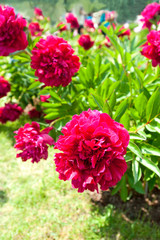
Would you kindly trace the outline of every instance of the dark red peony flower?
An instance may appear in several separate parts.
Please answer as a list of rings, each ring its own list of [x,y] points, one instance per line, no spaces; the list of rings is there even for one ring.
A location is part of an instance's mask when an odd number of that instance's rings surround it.
[[[158,65],[160,65],[160,31],[158,31],[152,30],[147,36],[147,38],[148,42],[143,45],[143,50],[142,48],[141,54],[150,59],[152,59],[152,66],[155,67]]]
[[[34,118],[40,118],[42,116],[42,112],[40,112],[35,108],[34,108],[28,112],[28,114],[31,119]]]
[[[102,190],[106,190],[110,187],[116,185],[126,171],[127,169],[127,165],[123,155],[125,155],[129,140],[129,133],[123,126],[123,125],[111,119],[109,115],[105,113],[100,113],[98,110],[87,110],[78,115],[74,115],[71,121],[67,123],[65,127],[62,130],[63,135],[60,136],[55,146],[55,149],[59,149],[62,153],[56,153],[55,156],[56,171],[59,172],[59,178],[65,181],[71,179],[73,188],[78,188],[78,192],[82,192],[87,189],[91,191],[98,190],[98,183]]]
[[[28,25],[30,26],[28,27],[30,31],[32,36],[41,36],[43,31],[43,29],[41,29],[39,23],[37,22],[32,22]]]
[[[56,36],[50,36],[52,35],[48,36],[46,40],[44,39],[40,39],[40,41],[36,44],[36,48],[33,48],[32,52],[33,56],[30,58],[32,59],[31,66],[34,69],[36,69],[35,76],[39,77],[39,81],[45,83],[46,86],[56,86],[56,87],[61,85],[64,87],[68,85],[71,81],[72,76],[78,71],[80,66],[79,57],[75,55],[73,55],[74,51],[67,41],[66,41],[62,38],[60,38]]]
[[[47,101],[50,97],[50,95],[40,95],[40,98],[41,102],[49,102]]]
[[[90,28],[95,28],[94,25],[93,21],[90,19],[85,19],[84,26]]]
[[[63,22],[62,22],[61,22],[57,24],[57,28],[58,28],[60,32],[68,30],[67,29],[66,23],[65,25]]]
[[[8,121],[13,121],[17,120],[20,116],[22,114],[23,110],[21,107],[16,104],[8,103],[9,104],[5,104],[5,106],[0,108],[0,122],[2,123],[6,123]]]
[[[10,90],[11,86],[10,88],[10,83],[1,76],[0,77],[0,98],[1,98],[7,95],[7,94]]]
[[[34,14],[38,16],[43,16],[43,13],[41,9],[40,8],[36,8],[35,6],[34,10]]]
[[[159,19],[156,18],[158,17],[156,16],[160,15],[160,4],[155,2],[154,3],[148,4],[142,12],[141,15],[144,17],[140,20],[143,22],[144,22],[143,28],[144,27],[150,28],[148,29],[150,30],[152,25],[152,21],[155,21],[155,25],[157,23],[157,19],[158,20],[159,23]]]
[[[79,39],[78,40],[79,45],[81,46],[86,50],[90,49],[94,44],[94,41],[91,41],[91,39],[89,35],[81,35]]]
[[[72,13],[68,13],[66,17],[67,24],[68,23],[70,23],[71,27],[71,28],[75,28],[75,29],[79,28],[79,24],[77,19]]]
[[[0,6],[0,56],[8,56],[9,54],[19,50],[23,50],[27,47],[28,43],[25,32],[23,30],[27,23],[26,20],[22,18],[23,17],[18,14],[16,17],[14,10],[14,8],[7,6]]]
[[[119,30],[118,37],[128,36],[129,39],[131,33],[130,29],[126,29],[123,25]]]
[[[16,144],[14,146],[17,150],[21,150],[21,152],[17,154],[16,158],[21,157],[22,159],[22,161],[26,161],[30,158],[32,163],[37,162],[37,164],[40,160],[41,159],[45,159],[45,161],[48,157],[48,145],[52,145],[54,144],[54,140],[48,134],[52,129],[52,127],[45,128],[44,130],[40,131],[40,127],[38,123],[34,122],[32,122],[32,124],[27,123],[22,127],[16,131],[14,132],[18,135],[15,136],[16,140]]]

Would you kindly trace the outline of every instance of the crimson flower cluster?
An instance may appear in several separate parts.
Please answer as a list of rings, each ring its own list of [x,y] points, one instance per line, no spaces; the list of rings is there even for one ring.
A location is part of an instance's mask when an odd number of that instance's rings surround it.
[[[66,41],[62,38],[50,35],[46,39],[42,39],[37,43],[35,48],[33,48],[32,53],[33,54],[31,58],[32,59],[31,64],[31,68],[36,69],[35,76],[37,76],[38,77],[40,82],[42,82],[47,86],[55,86],[57,87],[61,85],[64,87],[68,85],[71,81],[72,76],[78,71],[80,66],[79,57],[75,55],[73,55],[74,51],[67,41]]]
[[[127,169],[127,165],[123,155],[125,155],[129,140],[129,133],[123,126],[123,125],[111,119],[109,115],[105,113],[100,113],[98,110],[87,110],[78,115],[74,115],[71,121],[67,123],[65,127],[62,130],[63,135],[60,136],[55,146],[55,149],[59,149],[62,153],[55,153],[55,159],[56,171],[59,172],[59,178],[65,181],[71,179],[73,188],[78,188],[78,192],[82,192],[87,189],[91,191],[98,190],[98,183],[102,190],[106,190],[110,187],[114,186],[121,178]]]
[[[79,39],[78,40],[79,45],[81,46],[86,50],[90,49],[94,44],[94,41],[91,40],[90,35],[86,34],[87,35],[81,35]]]
[[[70,23],[71,27],[71,28],[76,29],[80,28],[79,27],[79,24],[77,18],[73,15],[75,14],[69,13],[68,13],[66,17],[67,24],[68,23]]]
[[[90,19],[86,19],[84,23],[84,26],[90,28],[95,28],[94,25],[93,21]]]
[[[30,31],[32,36],[41,36],[43,31],[43,29],[41,29],[39,23],[37,22],[32,22],[28,25],[30,26],[28,27]]]
[[[25,32],[23,30],[27,23],[25,19],[21,18],[23,17],[18,14],[16,17],[14,10],[14,8],[7,6],[0,6],[0,56],[8,56],[9,54],[19,50],[23,50],[27,47],[28,43]]]
[[[54,144],[54,140],[48,134],[52,129],[52,127],[45,128],[44,130],[40,131],[40,127],[38,123],[34,122],[32,122],[32,124],[27,123],[22,127],[16,131],[14,132],[18,135],[15,136],[16,140],[16,144],[14,146],[18,151],[20,150],[21,152],[17,154],[16,158],[21,157],[22,159],[22,161],[26,161],[30,158],[32,163],[36,162],[38,163],[41,159],[45,159],[46,160],[48,156],[48,145],[52,145]]]
[[[0,77],[0,98],[1,98],[7,95],[7,94],[10,90],[11,87],[9,82],[6,80],[1,76]]]
[[[40,95],[40,101],[43,102],[47,102],[47,101],[50,97],[50,95]]]
[[[43,18],[43,13],[41,9],[40,8],[36,8],[35,6],[34,10],[34,14],[37,16],[42,16]]]
[[[36,118],[40,118],[42,116],[42,112],[38,111],[35,107],[29,111],[28,114],[31,119]]]
[[[23,110],[21,107],[16,104],[9,103],[7,104],[6,102],[5,106],[0,108],[0,122],[2,123],[6,123],[8,121],[13,121],[17,120],[20,116],[22,114]]]
[[[128,36],[129,39],[131,33],[130,29],[126,29],[123,25],[119,30],[118,37]]]
[[[152,59],[152,66],[155,67],[158,65],[160,65],[160,31],[158,31],[152,30],[147,36],[148,43],[147,41],[143,46],[143,50],[142,48],[141,54],[148,58],[148,59]]]
[[[155,2],[154,3],[148,4],[142,12],[141,15],[144,17],[140,20],[143,22],[144,22],[143,27],[147,27],[150,31],[152,24],[152,23],[154,20],[156,24],[157,20],[157,16],[160,15],[160,4]]]
[[[67,29],[66,23],[65,25],[63,22],[61,22],[57,24],[57,29],[58,27],[60,32],[68,30]]]

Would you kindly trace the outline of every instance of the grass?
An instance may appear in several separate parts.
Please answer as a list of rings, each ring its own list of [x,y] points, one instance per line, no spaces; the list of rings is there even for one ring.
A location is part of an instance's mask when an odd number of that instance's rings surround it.
[[[0,126],[0,186],[0,240],[133,240],[155,240],[160,239],[160,231],[159,227],[148,222],[144,222],[138,219],[134,221],[129,221],[123,217],[124,213],[116,210],[111,204],[104,208],[101,208],[92,204],[88,193],[79,194],[76,190],[71,188],[70,182],[63,182],[58,179],[58,175],[55,170],[53,159],[54,151],[50,149],[49,159],[41,162],[37,164],[33,164],[29,161],[24,163],[19,159],[15,158],[16,153],[13,147],[14,142],[13,135],[13,131],[19,127],[19,122],[9,123],[5,126]]]

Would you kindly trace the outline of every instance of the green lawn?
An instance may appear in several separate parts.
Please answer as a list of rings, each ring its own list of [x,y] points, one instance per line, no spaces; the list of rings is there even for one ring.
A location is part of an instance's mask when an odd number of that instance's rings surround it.
[[[132,239],[139,240],[156,240],[160,239],[160,231],[158,226],[145,223],[138,219],[133,222],[125,220],[122,216],[122,212],[115,211],[114,206],[110,205],[102,209],[96,206],[91,203],[89,194],[87,192],[80,194],[76,190],[71,188],[70,182],[63,182],[58,179],[58,173],[56,173],[53,160],[53,150],[50,149],[49,159],[36,164],[29,162],[23,162],[19,159],[15,158],[16,153],[13,147],[13,131],[18,128],[19,121],[15,123],[9,123],[5,126],[0,125],[0,212],[0,240],[84,240],[100,240],[122,240],[120,239],[128,240]]]

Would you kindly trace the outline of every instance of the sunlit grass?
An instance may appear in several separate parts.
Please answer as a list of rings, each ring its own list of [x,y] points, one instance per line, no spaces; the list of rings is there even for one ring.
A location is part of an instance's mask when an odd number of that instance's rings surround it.
[[[71,183],[58,180],[58,174],[55,170],[53,158],[55,152],[50,148],[49,160],[41,162],[37,164],[33,164],[29,161],[24,163],[19,159],[15,159],[16,153],[13,147],[13,135],[11,131],[15,130],[21,124],[17,123],[9,124],[5,127],[0,126],[1,131],[0,134],[0,182],[0,239],[3,240],[81,240],[99,240],[119,240],[123,239],[148,240],[160,239],[160,231],[156,225],[151,225],[138,220],[131,222],[124,219],[121,212],[117,212],[112,205],[102,208],[95,206],[90,202],[90,198],[88,193],[79,194],[76,190],[71,188]]]

